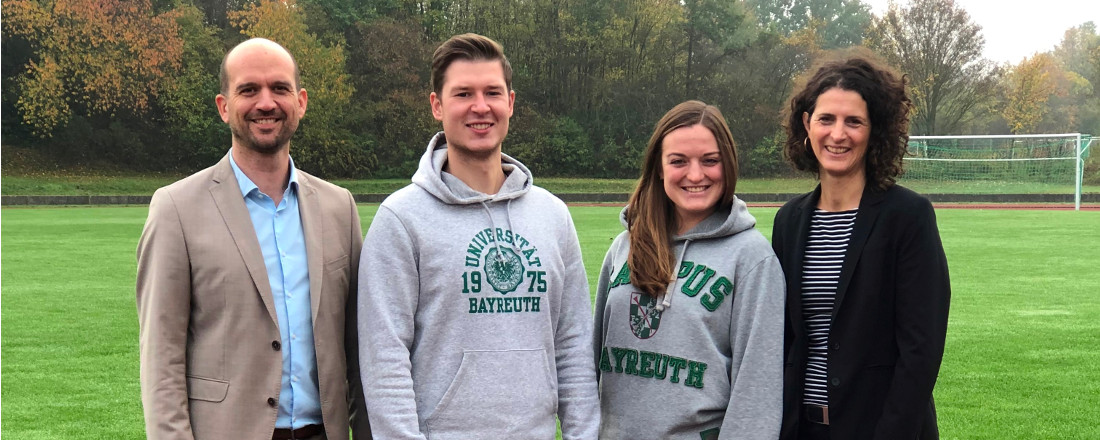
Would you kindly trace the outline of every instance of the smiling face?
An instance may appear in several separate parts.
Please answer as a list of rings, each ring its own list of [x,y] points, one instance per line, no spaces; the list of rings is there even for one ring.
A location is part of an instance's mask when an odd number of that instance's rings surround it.
[[[838,88],[832,88],[818,95],[813,114],[803,113],[803,123],[807,132],[810,145],[819,164],[818,172],[821,179],[865,179],[865,160],[871,129],[867,105],[859,93]]]
[[[680,233],[686,232],[715,211],[724,191],[723,167],[717,140],[711,131],[703,125],[698,124],[675,129],[666,135],[661,144],[661,176],[665,193],[674,205]]]
[[[225,72],[228,79],[226,92],[216,97],[216,104],[222,120],[230,125],[234,147],[239,147],[266,154],[272,154],[289,147],[289,141],[306,111],[307,97],[306,89],[297,89],[294,62],[287,52],[273,43],[261,41],[250,41],[240,45],[225,60]]]
[[[512,115],[515,95],[506,84],[503,67],[499,60],[472,61],[468,60],[455,60],[446,68],[440,94],[433,92],[430,96],[433,117],[442,122],[449,149],[461,155],[483,157],[499,153],[503,140],[507,134],[509,120]]]

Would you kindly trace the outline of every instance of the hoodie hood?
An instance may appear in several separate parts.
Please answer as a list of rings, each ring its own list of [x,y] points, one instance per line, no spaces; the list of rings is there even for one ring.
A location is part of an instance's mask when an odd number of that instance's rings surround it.
[[[672,238],[673,242],[689,241],[730,236],[753,228],[756,223],[755,218],[748,212],[746,203],[734,196],[730,206],[718,209],[692,229],[681,235],[674,234]],[[626,206],[620,213],[620,221],[624,228],[628,230],[627,211],[630,206]]]
[[[482,193],[471,188],[459,179],[443,171],[447,158],[447,144],[443,131],[434,135],[419,163],[418,168],[412,178],[412,182],[446,204],[470,204],[515,199],[527,193],[533,184],[533,176],[529,169],[513,158],[502,153],[502,167],[506,175],[506,179],[497,194],[490,195]]]
[[[694,241],[732,236],[744,231],[754,228],[756,222],[754,217],[748,212],[746,204],[734,195],[732,202],[728,207],[720,208],[687,232],[681,235],[674,234],[672,237],[673,251],[676,257],[674,268],[680,267],[687,252],[689,245]],[[677,284],[675,277],[668,285],[665,293],[661,295],[659,303],[656,308],[659,312],[669,308],[673,297],[672,291]],[[620,220],[625,229],[629,230],[629,224],[626,216],[629,205],[620,212]]]

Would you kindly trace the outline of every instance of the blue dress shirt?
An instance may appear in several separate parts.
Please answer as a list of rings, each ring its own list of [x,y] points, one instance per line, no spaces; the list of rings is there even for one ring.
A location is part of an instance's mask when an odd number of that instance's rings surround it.
[[[322,422],[312,324],[307,253],[298,204],[298,182],[292,159],[290,163],[290,179],[279,205],[275,206],[272,198],[262,192],[240,169],[230,154],[230,162],[241,190],[261,248],[277,315],[281,341],[282,367],[282,378],[276,427],[294,429]]]

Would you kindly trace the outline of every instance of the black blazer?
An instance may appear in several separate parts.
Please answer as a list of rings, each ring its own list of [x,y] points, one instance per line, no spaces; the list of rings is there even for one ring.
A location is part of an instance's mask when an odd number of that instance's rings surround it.
[[[932,394],[944,350],[950,295],[948,269],[931,202],[914,192],[896,185],[884,191],[868,187],[863,193],[840,275],[829,336],[828,364],[830,433],[833,439],[854,440],[938,439],[938,431]],[[784,270],[787,284],[787,315],[785,333],[784,408],[782,439],[797,439],[802,408],[803,378],[808,349],[801,309],[802,260],[808,238],[810,219],[820,197],[820,188],[789,201],[775,215],[772,244]]]

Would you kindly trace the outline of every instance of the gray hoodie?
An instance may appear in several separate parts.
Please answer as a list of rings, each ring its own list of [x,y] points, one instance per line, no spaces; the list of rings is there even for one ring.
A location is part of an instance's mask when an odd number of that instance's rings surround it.
[[[717,211],[685,234],[672,237],[678,270],[675,281],[659,299],[639,292],[631,285],[627,263],[629,236],[624,230],[613,242],[603,262],[597,289],[594,342],[602,412],[601,439],[777,439],[782,413],[782,357],[784,314],[784,280],[780,265],[766,239],[754,228],[755,220],[736,197],[731,208]]]
[[[595,439],[599,422],[594,366],[590,359],[591,311],[588,286],[575,229],[565,204],[548,192],[532,185],[532,175],[525,166],[504,154],[505,182],[496,196],[479,193],[443,170],[447,147],[442,132],[432,138],[410,185],[392,194],[380,206],[365,237],[359,273],[358,321],[361,373],[373,436],[384,439],[428,438],[433,439],[553,439],[556,431],[555,413],[560,419],[564,439]]]

